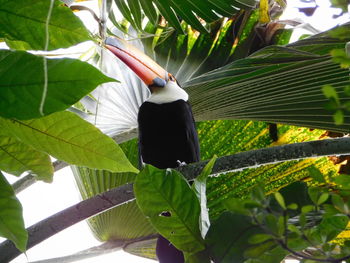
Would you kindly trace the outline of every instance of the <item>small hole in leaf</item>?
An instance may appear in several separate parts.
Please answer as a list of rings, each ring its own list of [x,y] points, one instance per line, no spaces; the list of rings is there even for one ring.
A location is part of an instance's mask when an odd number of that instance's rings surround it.
[[[171,231],[172,236],[174,234],[176,233],[173,231]]]
[[[159,216],[167,217],[171,217],[171,213],[168,211],[164,211],[160,213]]]

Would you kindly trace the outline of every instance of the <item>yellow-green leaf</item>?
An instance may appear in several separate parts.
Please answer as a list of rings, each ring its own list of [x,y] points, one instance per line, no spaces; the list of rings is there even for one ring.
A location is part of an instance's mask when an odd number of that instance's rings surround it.
[[[85,121],[72,112],[65,111],[63,112],[58,112],[42,118],[25,121],[0,119],[0,128],[24,143],[29,145],[39,151],[45,152],[56,158],[72,164],[89,167],[90,168],[103,169],[116,172],[139,172],[136,168],[132,166],[118,145],[109,137],[105,135],[93,125]]]
[[[9,173],[18,176],[22,174],[23,172],[28,171],[36,175],[40,179],[50,182],[52,180],[53,172],[53,168],[50,159],[48,155],[42,152],[40,152],[25,144],[17,140],[16,138],[3,135],[0,134],[0,169],[7,173]]]

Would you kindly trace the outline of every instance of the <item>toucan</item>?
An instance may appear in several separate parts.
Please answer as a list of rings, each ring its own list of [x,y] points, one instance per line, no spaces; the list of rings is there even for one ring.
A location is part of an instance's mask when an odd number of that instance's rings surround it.
[[[147,85],[151,93],[150,97],[140,106],[138,114],[139,153],[142,163],[150,164],[160,169],[171,168],[175,168],[184,163],[198,162],[200,159],[200,151],[198,137],[191,107],[188,101],[189,96],[181,87],[173,75],[164,69],[149,57],[139,50],[129,44],[124,40],[114,37],[108,37],[105,41],[106,48],[122,61]],[[168,240],[161,236],[158,237],[156,248],[156,252],[159,262],[164,263],[179,263],[184,262],[184,258],[183,253],[171,244]]]

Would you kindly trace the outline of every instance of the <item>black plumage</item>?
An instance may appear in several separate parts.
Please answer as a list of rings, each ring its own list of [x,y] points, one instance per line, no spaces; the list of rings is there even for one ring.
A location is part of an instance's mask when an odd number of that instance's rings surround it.
[[[190,104],[181,99],[173,102],[158,104],[145,101],[140,107],[138,116],[139,132],[139,145],[140,155],[143,162],[162,169],[179,167],[180,162],[190,163],[200,161],[200,155],[198,138]],[[156,253],[160,263],[180,263],[184,262],[184,258],[183,253],[176,248],[164,237],[160,236],[157,241]]]
[[[190,104],[185,101],[180,99],[173,102],[158,104],[145,101],[140,107],[138,116],[139,134],[139,141],[140,155],[144,163],[150,164],[161,169],[178,167],[180,162],[190,163],[199,161],[200,157],[198,138]]]

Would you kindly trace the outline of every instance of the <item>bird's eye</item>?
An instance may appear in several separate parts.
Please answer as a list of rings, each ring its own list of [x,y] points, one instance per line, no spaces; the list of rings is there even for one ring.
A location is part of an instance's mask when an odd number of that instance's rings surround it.
[[[175,82],[176,81],[175,77],[171,74],[170,75],[170,72],[168,76],[170,81],[174,81]]]

